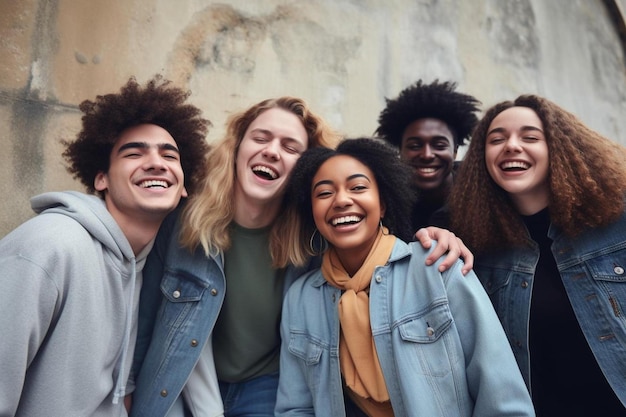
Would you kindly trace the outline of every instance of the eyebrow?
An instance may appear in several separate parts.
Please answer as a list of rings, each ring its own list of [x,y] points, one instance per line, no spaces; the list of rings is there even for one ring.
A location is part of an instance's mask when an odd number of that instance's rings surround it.
[[[543,133],[543,130],[535,126],[526,125],[528,126],[523,126],[519,129],[522,131],[537,131]],[[502,127],[498,127],[491,130],[486,134],[489,135],[493,133],[501,133],[506,131],[506,129]]]
[[[122,152],[127,149],[136,149],[134,148],[143,149],[149,149],[150,145],[145,142],[129,142],[119,147],[118,154]],[[156,146],[161,150],[166,150],[173,151],[177,153],[180,153],[179,149],[175,146],[169,143],[161,143]]]
[[[370,178],[368,177],[364,174],[357,173],[349,176],[347,178],[348,181],[352,180],[356,178],[364,178],[368,180],[368,182],[371,182]],[[313,190],[319,186],[324,185],[332,184],[334,182],[330,180],[321,180],[313,185]]]

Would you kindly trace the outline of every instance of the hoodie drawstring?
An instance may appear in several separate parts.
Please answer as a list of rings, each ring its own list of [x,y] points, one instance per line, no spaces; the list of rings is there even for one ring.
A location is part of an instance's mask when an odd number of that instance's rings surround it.
[[[125,369],[125,364],[128,353],[131,331],[133,320],[133,304],[136,282],[136,259],[132,257],[131,262],[132,271],[131,278],[131,286],[129,299],[127,302],[127,310],[124,337],[122,347],[122,353],[119,362],[119,370],[116,381],[113,399],[113,404],[118,404],[120,399],[125,396],[126,384],[127,381],[124,379]]]

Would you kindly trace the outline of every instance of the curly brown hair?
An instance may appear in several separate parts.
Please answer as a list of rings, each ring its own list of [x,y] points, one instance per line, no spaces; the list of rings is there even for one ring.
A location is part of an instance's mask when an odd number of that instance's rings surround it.
[[[626,148],[604,137],[587,127],[575,116],[547,99],[534,95],[523,95],[512,101],[501,102],[487,110],[475,130],[449,199],[451,229],[477,254],[498,248],[527,245],[527,233],[521,217],[505,191],[494,182],[488,173],[485,162],[485,144],[488,130],[494,118],[503,111],[512,107],[528,107],[536,113],[542,122],[548,149],[549,161],[548,179],[550,194],[548,207],[551,222],[569,236],[575,236],[584,229],[604,226],[616,220],[625,211],[624,196],[626,189]]]
[[[75,179],[79,179],[90,193],[95,193],[94,182],[96,175],[101,172],[107,173],[110,165],[110,154],[116,142],[124,130],[142,124],[153,124],[162,127],[174,138],[179,149],[182,167],[185,174],[185,186],[188,192],[192,193],[203,171],[205,158],[209,148],[206,137],[211,122],[201,117],[201,109],[185,102],[191,93],[174,86],[160,75],[155,75],[143,88],[138,84],[135,78],[131,77],[118,93],[97,96],[95,101],[85,100],[78,106],[82,112],[82,129],[74,141],[61,141],[66,147],[63,156],[69,164],[67,169]]]
[[[380,113],[378,121],[379,125],[375,133],[397,147],[401,146],[403,132],[409,124],[416,120],[426,118],[434,118],[442,121],[446,124],[453,134],[455,148],[464,144],[465,139],[469,137],[478,120],[476,114],[479,110],[478,106],[482,104],[475,97],[455,91],[457,84],[449,81],[441,83],[437,80],[429,84],[424,84],[421,79],[414,84],[404,89],[396,99],[386,99],[386,108]]]

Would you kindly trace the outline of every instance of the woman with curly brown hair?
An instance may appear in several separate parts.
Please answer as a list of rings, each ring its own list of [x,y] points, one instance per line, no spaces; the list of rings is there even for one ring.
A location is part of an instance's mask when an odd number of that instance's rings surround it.
[[[502,322],[525,380],[531,392],[538,416],[555,415],[626,415],[626,322],[623,317],[626,304],[626,220],[624,199],[626,191],[626,149],[590,129],[573,115],[546,99],[524,94],[513,101],[499,103],[488,110],[476,129],[450,198],[451,227],[476,254],[475,270],[487,291]]]

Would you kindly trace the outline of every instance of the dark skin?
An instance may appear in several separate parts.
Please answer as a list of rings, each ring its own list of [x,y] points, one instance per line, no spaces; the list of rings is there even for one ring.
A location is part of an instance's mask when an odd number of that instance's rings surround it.
[[[415,120],[406,127],[403,134],[400,150],[401,158],[414,168],[414,183],[416,187],[424,192],[424,196],[428,195],[430,199],[444,201],[452,184],[452,173],[457,151],[453,133],[445,122],[434,118],[424,118]]]

